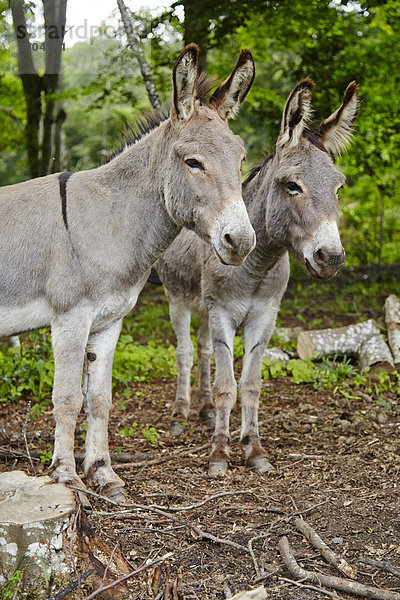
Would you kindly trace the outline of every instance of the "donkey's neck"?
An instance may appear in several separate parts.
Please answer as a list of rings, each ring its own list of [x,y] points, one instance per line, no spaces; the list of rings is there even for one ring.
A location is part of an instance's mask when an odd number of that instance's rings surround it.
[[[124,240],[127,259],[136,272],[142,272],[153,264],[172,242],[179,232],[179,229],[167,212],[164,200],[164,191],[167,155],[174,138],[172,129],[168,120],[136,142],[97,171],[97,183],[103,186],[106,194],[111,198],[119,217],[120,237]]]
[[[264,163],[259,172],[248,183],[243,186],[243,196],[248,212],[251,223],[255,231],[257,241],[256,246],[244,263],[244,265],[252,274],[258,274],[261,279],[268,271],[270,271],[286,252],[286,249],[282,246],[277,244],[267,231],[267,209],[270,193],[270,179],[269,175],[270,163]]]

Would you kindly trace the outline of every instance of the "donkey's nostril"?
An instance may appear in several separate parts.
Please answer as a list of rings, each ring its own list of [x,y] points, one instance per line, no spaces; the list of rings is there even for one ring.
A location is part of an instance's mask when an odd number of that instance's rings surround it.
[[[229,233],[226,233],[224,236],[224,240],[226,245],[233,249],[235,248],[235,244],[234,241]]]
[[[345,253],[343,249],[339,252],[330,250],[325,247],[321,247],[314,252],[314,259],[316,263],[322,266],[328,266],[339,267],[343,265],[345,261]]]

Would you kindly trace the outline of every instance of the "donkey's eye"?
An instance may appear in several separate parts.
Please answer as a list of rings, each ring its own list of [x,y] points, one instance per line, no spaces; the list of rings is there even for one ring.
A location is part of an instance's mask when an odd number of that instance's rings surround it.
[[[298,195],[303,193],[303,191],[302,189],[297,183],[289,181],[290,182],[285,183],[286,188],[289,194],[292,195]]]
[[[196,169],[203,172],[205,170],[203,166],[198,160],[194,159],[187,159],[186,161],[185,159],[185,164],[192,169]]]

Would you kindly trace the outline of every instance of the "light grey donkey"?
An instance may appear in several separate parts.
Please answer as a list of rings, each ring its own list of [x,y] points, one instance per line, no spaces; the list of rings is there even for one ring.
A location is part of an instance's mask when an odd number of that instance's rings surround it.
[[[256,247],[242,266],[236,268],[220,265],[213,248],[184,229],[157,263],[157,269],[169,300],[170,314],[177,338],[178,387],[172,415],[171,433],[179,435],[189,414],[190,394],[190,374],[193,358],[193,347],[190,336],[191,311],[195,311],[201,318],[197,339],[198,365],[198,391],[201,419],[210,425],[215,415],[215,428],[209,464],[209,475],[225,474],[229,458],[229,417],[238,395],[233,366],[233,344],[236,327],[244,326],[244,348],[243,367],[239,385],[242,415],[241,444],[245,454],[245,466],[263,472],[273,469],[260,442],[258,427],[258,410],[263,352],[269,341],[289,276],[288,252],[304,264],[315,278],[331,278],[346,261],[338,230],[338,191],[346,179],[335,167],[330,154],[338,154],[349,140],[358,105],[358,89],[354,82],[348,85],[341,107],[312,131],[308,126],[313,83],[306,78],[297,86],[287,100],[275,152],[250,174],[243,186],[243,195],[257,239]],[[214,403],[212,397],[209,363],[213,348],[215,359]]]
[[[148,120],[148,133],[128,145],[105,165],[89,171],[51,175],[0,189],[0,337],[50,325],[55,363],[53,401],[56,426],[52,470],[54,480],[84,486],[76,473],[73,450],[76,421],[84,397],[87,416],[87,428],[84,473],[104,494],[123,499],[123,482],[111,468],[108,446],[108,419],[111,402],[111,376],[113,357],[123,318],[133,307],[154,263],[177,236],[184,225],[212,245],[223,263],[239,265],[254,247],[255,237],[242,197],[240,168],[245,153],[242,141],[229,130],[227,121],[247,95],[254,77],[254,64],[250,52],[243,50],[232,74],[216,91],[207,105],[198,100],[198,47],[192,43],[181,53],[173,69],[173,97],[170,115]]]

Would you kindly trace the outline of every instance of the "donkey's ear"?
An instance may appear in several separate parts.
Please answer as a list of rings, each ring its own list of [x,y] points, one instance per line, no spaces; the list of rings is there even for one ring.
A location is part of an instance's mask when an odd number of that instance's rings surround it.
[[[352,136],[352,129],[358,110],[359,105],[358,98],[358,85],[353,80],[346,89],[343,99],[342,105],[336,111],[320,124],[318,132],[322,142],[328,151],[336,155],[340,153],[350,141]]]
[[[284,147],[288,149],[293,148],[298,144],[304,129],[311,115],[311,101],[312,91],[314,84],[312,80],[307,78],[301,81],[289,96],[287,100],[284,108],[280,134],[277,141],[277,147],[282,148]]]
[[[177,122],[182,122],[188,120],[193,113],[195,104],[196,94],[196,84],[198,68],[198,61],[199,47],[195,44],[189,44],[182,52],[176,62],[173,71],[173,100],[171,108],[171,119]]]
[[[254,61],[250,50],[242,50],[235,68],[230,76],[219,86],[210,99],[209,104],[215,108],[223,120],[225,120],[234,116],[238,111],[241,104],[245,99],[250,89],[254,79],[255,73]]]

